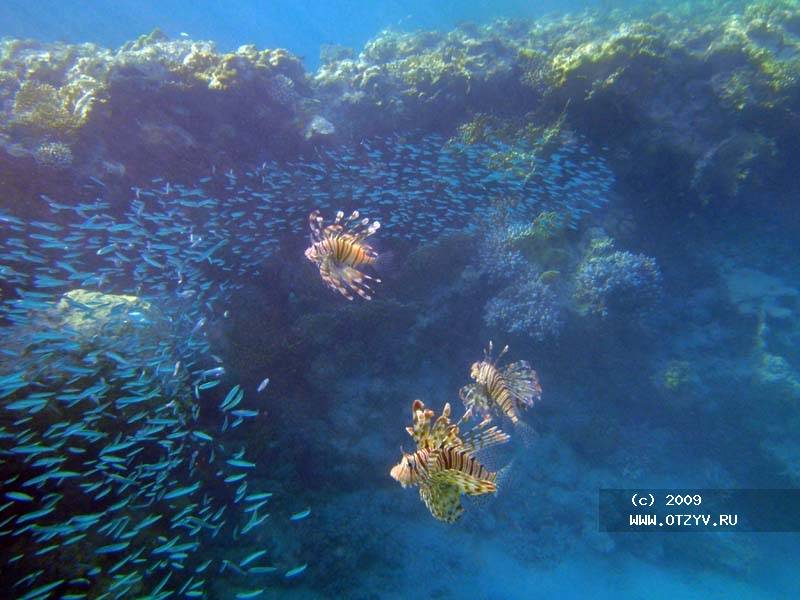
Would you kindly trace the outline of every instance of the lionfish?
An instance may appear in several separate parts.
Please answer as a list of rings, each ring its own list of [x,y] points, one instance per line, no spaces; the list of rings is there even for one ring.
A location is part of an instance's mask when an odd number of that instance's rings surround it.
[[[502,369],[496,365],[509,349],[506,345],[494,362],[491,357],[493,346],[490,340],[488,349],[484,351],[484,361],[472,363],[470,376],[475,382],[461,388],[459,394],[468,412],[481,414],[485,419],[490,419],[492,410],[499,410],[515,424],[519,422],[519,410],[532,406],[535,401],[540,400],[542,391],[537,374],[526,361],[513,362]]]
[[[380,226],[378,220],[370,223],[368,218],[359,219],[359,212],[354,210],[346,220],[342,211],[338,211],[333,223],[323,227],[324,220],[319,211],[315,210],[309,215],[309,224],[311,231],[311,246],[305,250],[305,257],[318,266],[323,282],[331,289],[337,291],[351,301],[354,297],[351,290],[366,300],[371,299],[372,290],[367,282],[372,280],[380,284],[380,279],[371,277],[358,269],[366,265],[372,265],[376,262],[378,255],[365,239],[376,232]]]
[[[461,494],[474,496],[496,492],[496,475],[478,462],[474,455],[477,450],[509,441],[509,436],[494,426],[486,428],[488,421],[484,421],[462,436],[458,430],[463,417],[457,424],[450,421],[451,409],[449,403],[445,405],[441,415],[432,424],[434,412],[426,408],[421,400],[415,400],[412,405],[413,426],[405,428],[417,444],[417,451],[403,454],[401,461],[391,469],[390,475],[404,487],[418,486],[421,499],[434,517],[448,523],[454,522],[465,512],[460,500]]]

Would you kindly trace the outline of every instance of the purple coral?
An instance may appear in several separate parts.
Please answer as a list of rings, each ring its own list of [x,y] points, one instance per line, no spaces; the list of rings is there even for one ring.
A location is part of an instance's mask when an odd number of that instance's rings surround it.
[[[484,320],[488,326],[502,328],[508,333],[522,333],[538,340],[557,337],[563,324],[562,312],[557,295],[551,285],[542,282],[534,271],[527,277],[521,278],[515,283],[507,287],[485,305]]]
[[[625,251],[615,251],[607,253],[590,253],[583,261],[576,274],[574,298],[579,308],[605,318],[610,312],[619,314],[639,312],[649,306],[659,297],[661,290],[661,273],[654,259],[642,254],[635,254]]]

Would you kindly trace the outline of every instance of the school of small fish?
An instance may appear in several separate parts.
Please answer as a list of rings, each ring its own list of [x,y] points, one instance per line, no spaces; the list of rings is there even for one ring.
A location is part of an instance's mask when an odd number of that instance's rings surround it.
[[[348,298],[371,298],[370,277],[361,271],[378,255],[364,240],[381,228],[385,236],[423,243],[456,231],[475,231],[496,198],[521,214],[557,209],[571,225],[605,202],[614,178],[602,160],[572,138],[558,151],[537,159],[500,143],[467,145],[432,134],[363,139],[352,146],[316,148],[312,156],[287,162],[268,161],[243,173],[216,171],[188,186],[155,178],[148,187],[133,187],[129,199],[114,198],[102,181],[92,176],[81,199],[68,202],[43,195],[34,201],[49,218],[22,219],[9,207],[0,208],[0,319],[8,334],[0,351],[0,538],[12,551],[1,576],[13,596],[26,600],[49,598],[204,597],[214,579],[237,575],[236,598],[256,598],[267,588],[263,578],[277,572],[281,557],[265,559],[266,551],[240,552],[252,544],[244,540],[267,521],[271,492],[250,487],[247,476],[259,468],[237,443],[235,429],[261,412],[238,384],[220,393],[226,372],[206,333],[229,314],[226,306],[245,278],[257,277],[286,234],[298,238],[308,218],[313,241],[305,256],[317,266],[325,284]],[[463,512],[459,495],[494,492],[496,477],[473,456],[478,449],[507,441],[508,436],[484,421],[463,437],[449,420],[449,404],[431,429],[432,413],[418,401],[413,406],[416,453],[406,454],[391,475],[401,483],[415,486],[435,517],[452,522]],[[529,404],[538,382],[531,370],[517,366],[496,375],[509,384],[505,389],[479,369],[474,389],[463,394],[468,410],[489,415],[493,406],[514,420],[519,406]],[[208,542],[224,538],[230,551],[206,559]],[[354,210],[346,220],[340,210],[327,227],[320,212],[347,205]],[[287,580],[301,575],[309,564],[281,567]],[[299,522],[312,514],[308,507],[288,517]],[[508,158],[501,170],[491,160],[500,151]],[[266,377],[256,388],[259,395],[270,382]]]
[[[234,257],[242,242],[223,229],[225,215],[206,219],[202,207],[174,202],[168,183],[155,190],[135,190],[129,204],[121,209],[104,197],[102,182],[93,183],[94,200],[67,205],[45,196],[40,200],[53,217],[46,220],[23,220],[6,211],[0,212],[0,277],[13,291],[0,302],[0,318],[7,327],[0,355],[0,482],[0,539],[8,545],[10,558],[1,575],[10,596],[31,600],[41,598],[206,597],[213,580],[235,575],[236,598],[258,597],[283,559],[260,552],[243,555],[269,517],[270,491],[256,489],[247,478],[257,467],[231,433],[261,410],[245,406],[245,390],[238,384],[219,394],[227,369],[213,352],[205,330],[226,316],[226,303],[237,286],[227,275],[235,266],[217,254],[229,242]],[[208,545],[215,540],[231,551],[208,559]],[[285,578],[297,577],[306,567],[284,566]],[[290,518],[297,521],[311,513],[309,509]],[[270,379],[264,378],[256,392],[264,391]]]

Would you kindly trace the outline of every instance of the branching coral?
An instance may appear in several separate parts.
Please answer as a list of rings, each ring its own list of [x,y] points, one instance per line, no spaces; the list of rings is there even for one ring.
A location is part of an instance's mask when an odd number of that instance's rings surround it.
[[[579,311],[605,318],[612,314],[618,316],[635,315],[651,305],[659,297],[661,289],[661,273],[654,259],[641,254],[635,254],[625,251],[614,251],[613,241],[608,238],[601,238],[593,241],[575,276],[574,300]]]
[[[528,276],[507,287],[487,303],[484,314],[484,320],[489,327],[498,328],[508,333],[520,333],[541,341],[545,339],[557,337],[564,323],[561,304],[552,285],[545,282],[543,278],[532,272]]]

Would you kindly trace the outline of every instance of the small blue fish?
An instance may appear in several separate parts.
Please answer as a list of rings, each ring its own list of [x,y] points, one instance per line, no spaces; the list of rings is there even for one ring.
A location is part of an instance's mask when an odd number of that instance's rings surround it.
[[[31,600],[34,598],[42,597],[49,592],[64,583],[65,579],[60,579],[60,580],[40,586],[30,591],[24,595],[19,597],[18,600]]]
[[[205,325],[206,321],[207,321],[205,317],[201,317],[194,326],[190,333],[190,337],[196,333]]]
[[[95,549],[95,554],[105,554],[118,552],[126,549],[130,545],[130,541],[129,541],[101,546]]]
[[[5,496],[10,499],[24,502],[28,502],[33,501],[33,497],[25,493],[12,491],[5,493]]]
[[[291,515],[290,518],[291,521],[298,521],[304,519],[310,515],[311,514],[311,510],[312,509],[308,508],[307,509]]]
[[[246,600],[258,597],[266,591],[266,588],[262,588],[260,589],[248,591],[238,592],[235,597],[238,600]]]
[[[146,254],[142,254],[142,259],[148,264],[156,268],[160,269],[164,269],[165,265],[161,263],[158,262],[150,257]]]
[[[241,418],[250,418],[258,416],[259,412],[258,410],[251,410],[240,409],[231,411],[231,415]]]
[[[198,439],[206,441],[213,442],[213,438],[209,435],[201,431],[197,430],[193,431],[192,430],[192,435]]]
[[[247,574],[257,575],[260,574],[267,574],[272,573],[277,571],[277,568],[272,566],[255,566],[257,567],[252,567],[247,570]]]
[[[245,567],[267,553],[267,550],[261,550],[254,552],[249,555],[242,560],[238,565],[243,568]]]
[[[19,525],[26,522],[34,520],[51,513],[55,510],[55,506],[50,506],[45,508],[35,511],[23,514],[17,518],[16,524]]]
[[[200,482],[197,482],[190,486],[178,488],[164,495],[163,499],[168,500],[178,498],[183,496],[188,495],[196,491],[200,486]]]
[[[307,569],[308,565],[306,562],[305,564],[298,566],[287,571],[284,575],[285,578],[292,578],[297,576],[304,572]]]
[[[220,406],[222,410],[236,406],[241,400],[242,393],[240,394],[241,389],[239,384],[237,384],[229,391]]]
[[[273,494],[268,492],[263,493],[257,493],[248,495],[245,499],[246,502],[250,502],[259,501],[272,497]]]

